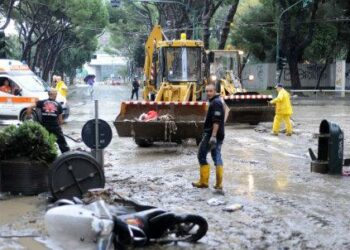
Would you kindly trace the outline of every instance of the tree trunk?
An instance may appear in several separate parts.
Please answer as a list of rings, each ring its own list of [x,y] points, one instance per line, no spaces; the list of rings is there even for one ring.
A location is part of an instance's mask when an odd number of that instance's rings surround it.
[[[243,88],[244,88],[243,83],[242,77],[244,69],[247,63],[250,56],[250,53],[248,53],[245,60],[243,61],[240,68],[238,73],[238,77],[240,80],[242,87]]]
[[[41,57],[41,53],[42,55],[44,44],[42,43],[40,43],[36,46],[35,53],[32,63],[32,67],[34,68],[38,66],[39,57],[40,59]]]
[[[325,63],[321,71],[319,77],[318,75],[318,79],[315,89],[319,89],[320,84],[321,80],[321,79],[323,75],[331,60],[330,58],[327,58]]]
[[[9,7],[8,5],[8,10],[5,16],[6,20],[4,24],[0,27],[0,30],[2,30],[6,29],[9,24],[11,20],[11,17],[14,6],[14,2],[15,4],[16,0],[10,0]],[[3,3],[4,2],[1,2],[1,6]]]
[[[26,42],[21,58],[21,61],[25,61],[29,66],[30,61],[29,54],[29,50],[31,50],[31,45],[28,45],[28,42]]]
[[[50,80],[49,78],[48,80],[49,74],[50,70],[51,72],[53,61],[53,48],[51,47],[48,51],[46,58],[43,59],[43,64],[44,62],[43,69],[42,78],[46,81]],[[49,46],[51,46],[50,44]]]
[[[315,20],[318,7],[320,0],[314,0],[312,6],[311,4],[311,9],[301,8],[298,10],[305,13],[303,14],[310,17],[310,21],[306,26],[307,32],[304,34],[301,33],[302,30],[300,25],[303,24],[302,19],[302,13],[296,16],[292,16],[290,12],[286,12],[283,16],[281,20],[281,26],[282,30],[281,33],[280,48],[282,52],[283,50],[285,56],[287,57],[290,70],[291,84],[293,89],[301,89],[301,83],[299,77],[298,63],[301,58],[306,47],[311,44],[315,28],[315,22],[312,22]],[[291,6],[288,1],[283,0],[279,0],[278,2],[282,9],[286,9]]]
[[[233,21],[239,2],[239,0],[235,0],[235,3],[230,6],[228,13],[226,17],[225,21],[220,38],[219,44],[218,47],[219,50],[223,50],[225,47],[228,36],[230,30],[230,26]]]
[[[298,62],[298,55],[295,53],[291,52],[289,57],[288,60],[290,73],[291,81],[291,88],[294,89],[301,89],[301,84],[299,75]]]
[[[204,47],[206,50],[209,49],[210,32],[210,18],[205,18],[203,21],[203,39]]]
[[[74,72],[73,70],[69,76],[69,84],[70,86],[74,85],[74,80],[76,76],[76,72],[74,69]]]

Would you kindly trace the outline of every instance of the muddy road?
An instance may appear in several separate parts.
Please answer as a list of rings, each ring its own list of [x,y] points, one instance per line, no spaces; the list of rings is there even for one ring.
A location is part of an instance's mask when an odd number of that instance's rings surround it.
[[[200,214],[208,220],[209,228],[208,235],[195,245],[175,245],[149,248],[153,249],[180,249],[184,248],[203,249],[350,249],[350,211],[350,177],[338,177],[311,173],[308,147],[316,150],[317,141],[312,135],[318,132],[319,122],[325,118],[339,124],[345,133],[345,156],[350,157],[350,107],[345,103],[336,103],[332,105],[297,105],[293,116],[296,134],[291,137],[283,135],[276,137],[269,135],[271,124],[261,124],[257,126],[240,125],[227,127],[223,150],[225,195],[217,194],[211,189],[194,189],[190,183],[198,179],[197,148],[194,141],[186,141],[182,146],[158,144],[150,148],[138,148],[130,138],[120,138],[115,134],[111,144],[106,150],[105,161],[106,165],[105,170],[107,186],[122,195],[146,204],[158,206],[180,212]],[[0,238],[0,249],[42,249],[53,248],[43,226],[43,217],[46,207],[46,196],[10,198],[3,195],[0,202],[0,236],[19,236],[15,238]],[[86,121],[94,117],[93,100],[89,97],[85,86],[78,86],[71,90],[69,101],[71,106],[71,116],[68,123],[64,125],[64,132],[79,140],[82,127]],[[97,86],[94,97],[100,100],[100,117],[112,124],[119,110],[119,101],[129,97],[129,89],[121,86]],[[225,206],[236,203],[243,204],[243,209],[231,213],[222,211]],[[83,144],[67,140],[72,148],[87,149]],[[224,204],[216,206],[208,204],[208,200],[213,199]],[[215,173],[212,167],[210,185],[214,185]]]

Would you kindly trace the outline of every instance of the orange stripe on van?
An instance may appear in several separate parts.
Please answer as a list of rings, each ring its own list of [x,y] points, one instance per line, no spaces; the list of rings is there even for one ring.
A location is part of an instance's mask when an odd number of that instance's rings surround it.
[[[9,97],[1,96],[0,99],[0,103],[33,103],[33,104],[37,102],[38,100],[38,98],[32,97]]]
[[[30,71],[30,67],[29,69],[28,65],[14,65],[12,66],[7,67],[1,66],[0,68],[0,72],[4,72],[19,71]]]

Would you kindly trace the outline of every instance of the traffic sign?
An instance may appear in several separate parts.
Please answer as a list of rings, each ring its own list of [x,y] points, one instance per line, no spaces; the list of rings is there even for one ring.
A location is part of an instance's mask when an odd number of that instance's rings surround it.
[[[98,145],[98,149],[103,149],[107,147],[110,143],[112,139],[112,130],[108,123],[106,121],[99,119],[98,127],[99,141]],[[83,127],[82,132],[82,139],[83,141],[86,145],[87,146],[92,149],[96,149],[95,123],[95,119],[92,119],[87,122]]]

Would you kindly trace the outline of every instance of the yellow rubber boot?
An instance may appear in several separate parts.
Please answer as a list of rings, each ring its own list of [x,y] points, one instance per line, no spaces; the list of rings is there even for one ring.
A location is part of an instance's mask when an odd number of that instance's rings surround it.
[[[288,115],[284,117],[284,119],[286,127],[286,134],[287,136],[291,136],[293,132],[293,128],[290,117],[289,115]]]
[[[278,135],[280,131],[280,128],[283,117],[281,115],[277,115],[277,113],[274,118],[272,132],[273,135]]]
[[[223,189],[222,183],[223,179],[223,166],[217,166],[216,169],[216,183],[214,187],[214,189],[221,190]]]
[[[209,181],[210,167],[209,165],[201,165],[200,168],[200,180],[198,182],[194,182],[192,183],[193,187],[202,188],[208,188]]]

